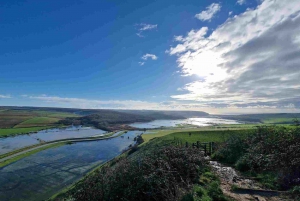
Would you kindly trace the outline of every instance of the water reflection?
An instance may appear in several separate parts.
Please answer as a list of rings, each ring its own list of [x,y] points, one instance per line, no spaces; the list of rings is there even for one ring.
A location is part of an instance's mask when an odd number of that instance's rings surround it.
[[[105,133],[106,132],[102,130],[89,127],[73,126],[65,128],[59,128],[49,129],[37,132],[38,133],[30,133],[30,134],[14,136],[15,137],[0,138],[0,154],[2,154],[18,149],[28,146],[40,143],[44,141],[46,141],[44,142],[56,140],[69,138],[73,138],[88,137],[98,135]]]
[[[41,200],[46,199],[56,193],[64,187],[77,180],[97,165],[111,159],[119,154],[131,144],[134,144],[133,138],[142,132],[139,131],[129,131],[121,137],[114,138],[107,140],[103,140],[88,142],[82,142],[46,150],[40,152],[20,160],[0,169],[0,195],[1,201],[16,200]]]
[[[136,123],[130,124],[130,126],[138,128],[151,128],[170,127],[174,127],[181,124],[188,124],[192,126],[210,126],[216,124],[240,124],[240,123],[234,120],[223,119],[215,118],[187,118],[189,119],[177,120],[155,120],[150,122],[144,123]]]

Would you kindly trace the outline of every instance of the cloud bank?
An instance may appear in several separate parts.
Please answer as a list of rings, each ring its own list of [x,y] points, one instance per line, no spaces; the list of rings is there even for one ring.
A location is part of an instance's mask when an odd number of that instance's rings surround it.
[[[264,0],[256,9],[250,9],[239,15],[229,19],[208,35],[208,27],[203,27],[196,30],[192,30],[184,36],[175,36],[176,45],[166,51],[171,55],[176,55],[178,65],[183,76],[198,75],[200,80],[188,84],[184,87],[185,93],[171,97],[177,100],[185,100],[201,102],[212,106],[221,105],[225,107],[250,108],[268,107],[271,108],[285,108],[289,107],[300,108],[300,32],[300,0],[279,1],[273,0]],[[209,17],[204,17],[201,19],[209,19]]]

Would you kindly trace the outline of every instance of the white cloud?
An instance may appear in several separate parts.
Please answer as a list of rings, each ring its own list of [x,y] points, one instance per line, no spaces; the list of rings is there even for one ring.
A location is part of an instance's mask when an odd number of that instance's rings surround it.
[[[0,93],[0,98],[4,98],[2,99],[6,98],[5,99],[9,98],[13,98],[9,95],[1,95]]]
[[[178,64],[181,70],[183,76],[196,75],[200,77],[198,81],[190,83],[183,87],[188,93],[172,96],[173,99],[204,102],[208,104],[227,104],[228,106],[245,107],[254,107],[263,105],[273,108],[282,108],[287,105],[293,104],[296,108],[300,108],[300,86],[299,82],[300,72],[299,65],[300,67],[300,0],[279,1],[273,0],[265,0],[255,9],[249,9],[243,13],[228,19],[225,23],[221,25],[208,36],[208,27],[203,27],[197,30],[192,30],[185,36],[176,36],[175,39],[178,44],[167,51],[170,55],[176,55]]]
[[[142,23],[134,25],[139,28],[136,29],[138,29],[137,36],[141,37],[145,37],[144,36],[142,33],[145,31],[154,30],[152,29],[157,29],[157,24],[151,24]]]
[[[246,0],[238,0],[237,3],[237,4],[242,5],[246,3]]]
[[[139,30],[142,31],[148,30],[155,29],[157,28],[157,24],[148,24],[142,23],[138,25],[140,26]]]
[[[219,10],[220,12],[221,6],[221,5],[217,3],[213,3],[207,7],[206,10],[205,10],[200,13],[195,15],[196,18],[202,21],[210,21]]]
[[[142,67],[145,63],[146,62],[138,62]]]
[[[227,14],[230,16],[231,16],[233,12],[231,11]]]
[[[148,54],[148,53],[144,55],[140,58],[144,60],[148,60],[148,58],[149,58],[153,60],[157,60],[159,58],[157,56],[153,54]]]

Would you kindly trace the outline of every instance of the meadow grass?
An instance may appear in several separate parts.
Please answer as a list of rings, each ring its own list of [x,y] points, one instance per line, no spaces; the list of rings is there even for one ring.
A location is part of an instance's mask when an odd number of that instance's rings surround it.
[[[180,129],[160,130],[149,130],[147,134],[143,134],[142,137],[144,139],[144,143],[143,144],[147,143],[148,141],[154,138],[157,138],[172,134],[173,135],[175,135],[175,133],[179,133],[177,137],[181,136],[185,138],[186,133],[192,132],[193,133],[198,134],[196,133],[201,133],[202,134],[197,136],[200,137],[205,136],[208,134],[203,134],[204,132],[215,131],[220,134],[212,134],[215,135],[221,135],[223,136],[224,134],[229,135],[227,131],[247,130],[250,130],[255,129],[258,124],[249,124],[251,125],[245,124],[242,124],[238,125],[229,125],[211,126],[199,128]],[[189,136],[189,139],[193,140],[193,136],[191,139]],[[204,139],[208,139],[207,137]],[[211,141],[213,140],[208,140]]]
[[[228,130],[208,131],[197,131],[185,132],[173,133],[169,135],[164,136],[162,140],[171,140],[175,138],[179,138],[185,142],[194,143],[198,141],[203,142],[223,142],[227,140],[230,136],[241,136],[242,138],[247,136],[253,133],[253,130],[246,129],[248,130]]]
[[[295,118],[266,118],[268,119],[263,119],[263,123],[272,124],[278,124],[282,123],[280,124],[287,123],[292,123]]]
[[[36,126],[47,125],[56,123],[61,119],[56,118],[46,117],[36,117],[29,119],[22,122],[15,126],[14,127],[14,128],[18,128],[31,127]]]
[[[63,112],[42,111],[28,110],[11,110],[7,109],[9,110],[0,110],[0,128],[4,128],[23,127],[34,127],[37,123],[39,127],[42,124],[53,124],[53,122],[56,122],[61,119],[65,119],[67,117],[76,117],[80,116],[73,113]]]
[[[51,128],[50,126],[40,126],[42,127],[37,127],[21,128],[12,128],[4,129],[0,129],[0,138],[3,137],[7,137],[17,135],[29,133],[31,132],[35,132],[46,129]]]

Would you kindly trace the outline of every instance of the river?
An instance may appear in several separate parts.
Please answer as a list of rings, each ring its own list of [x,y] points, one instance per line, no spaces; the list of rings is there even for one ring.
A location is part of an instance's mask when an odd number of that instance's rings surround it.
[[[29,134],[13,136],[13,137],[0,138],[0,154],[2,154],[18,149],[32,145],[38,144],[43,141],[47,142],[50,141],[69,138],[75,138],[88,137],[103,134],[106,132],[102,130],[89,127],[73,126],[69,126],[71,127],[63,128],[56,128],[44,130],[40,131],[36,133],[29,133]]]
[[[19,160],[7,166],[0,168],[0,201],[42,200],[47,199],[68,185],[69,185],[79,179],[96,166],[115,157],[131,144],[134,144],[133,138],[142,132],[139,131],[129,131],[121,137],[112,138],[112,139],[89,142],[81,142],[54,148],[47,149]]]
[[[179,125],[187,125],[200,127],[205,126],[211,126],[215,124],[240,124],[238,121],[226,119],[216,118],[187,118],[189,119],[175,120],[156,120],[149,122],[139,122],[131,124],[130,125],[130,126],[138,128],[151,128],[170,127],[175,127]]]

